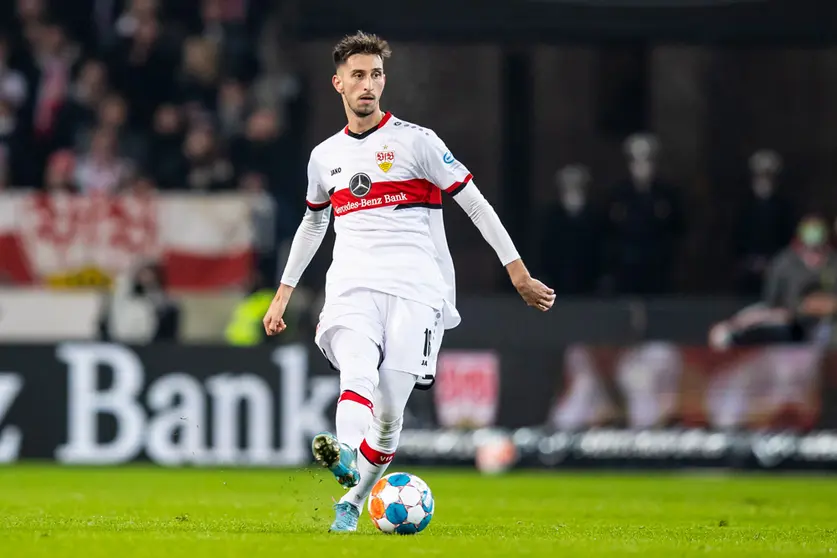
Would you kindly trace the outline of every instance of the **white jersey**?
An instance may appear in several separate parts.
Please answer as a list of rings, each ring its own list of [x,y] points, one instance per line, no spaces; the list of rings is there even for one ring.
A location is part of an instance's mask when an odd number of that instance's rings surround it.
[[[318,145],[312,152],[308,167],[307,205],[313,212],[332,207],[336,236],[332,264],[326,277],[326,300],[359,288],[383,292],[427,305],[443,311],[445,329],[457,326],[460,318],[455,306],[455,273],[445,234],[441,211],[443,191],[454,196],[471,181],[472,175],[464,165],[457,161],[439,137],[431,130],[398,119],[387,112],[378,126],[362,134],[354,134],[346,128]]]

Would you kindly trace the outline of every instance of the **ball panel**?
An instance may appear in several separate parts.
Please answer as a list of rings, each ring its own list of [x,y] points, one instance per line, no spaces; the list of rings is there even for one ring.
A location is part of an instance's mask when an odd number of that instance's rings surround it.
[[[408,507],[407,513],[407,517],[406,522],[412,523],[418,525],[424,519],[427,514],[424,510],[420,505]]]
[[[393,486],[400,487],[405,486],[410,483],[411,477],[408,473],[394,473],[387,476],[386,478],[389,484]]]
[[[430,522],[432,518],[432,513],[427,513],[424,518],[418,525],[418,532],[422,531],[427,527]]]
[[[386,485],[377,496],[383,501],[385,505],[399,501],[399,488],[386,484]]]
[[[391,534],[395,532],[396,526],[397,525],[393,525],[385,516],[374,522],[380,531],[384,533]]]
[[[429,489],[422,494],[422,506],[425,512],[429,513],[433,513],[435,507],[435,503],[432,494]]]
[[[418,528],[415,524],[409,523],[403,523],[405,524],[397,525],[396,532],[403,535],[414,534],[418,532]]]
[[[393,524],[397,525],[404,522],[407,518],[408,513],[406,507],[400,503],[391,503],[386,508],[385,514],[387,519]]]
[[[368,508],[370,516],[374,519],[378,519],[384,516],[385,512],[385,504],[379,497],[373,496],[370,499]]]
[[[386,478],[383,478],[376,482],[372,489],[371,494],[372,496],[376,496],[388,485]]]
[[[421,502],[421,495],[415,487],[411,486],[404,486],[400,491],[399,496],[402,503],[407,506],[418,506]]]
[[[421,492],[424,492],[430,489],[428,486],[423,480],[413,475],[410,484],[415,487]]]

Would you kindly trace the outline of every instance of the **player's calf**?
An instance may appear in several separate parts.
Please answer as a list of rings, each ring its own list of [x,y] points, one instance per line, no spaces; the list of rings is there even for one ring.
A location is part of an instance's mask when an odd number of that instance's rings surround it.
[[[315,460],[322,466],[330,470],[340,484],[345,488],[351,488],[357,485],[360,479],[357,466],[356,452],[345,444],[341,444],[333,434],[324,432],[315,436],[312,442],[312,453]]]

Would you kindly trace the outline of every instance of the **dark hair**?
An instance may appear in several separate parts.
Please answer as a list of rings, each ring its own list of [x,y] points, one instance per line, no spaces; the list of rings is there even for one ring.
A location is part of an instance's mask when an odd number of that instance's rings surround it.
[[[336,44],[333,50],[333,59],[335,67],[339,67],[347,61],[350,56],[357,54],[368,54],[380,56],[382,59],[389,58],[391,54],[391,50],[387,42],[376,35],[358,31],[357,33],[345,36],[341,41]]]

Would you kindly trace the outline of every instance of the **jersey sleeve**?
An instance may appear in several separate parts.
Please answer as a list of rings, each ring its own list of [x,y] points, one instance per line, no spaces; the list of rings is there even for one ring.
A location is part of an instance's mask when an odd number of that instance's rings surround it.
[[[309,209],[313,211],[321,211],[330,206],[330,198],[321,179],[318,166],[313,155],[309,159],[307,170],[307,177],[308,183],[306,197],[306,204]]]
[[[442,140],[434,132],[428,132],[428,135],[419,137],[417,153],[419,164],[423,170],[427,179],[441,189],[451,195],[455,195],[469,183],[473,177],[467,168],[459,161],[453,155]]]

